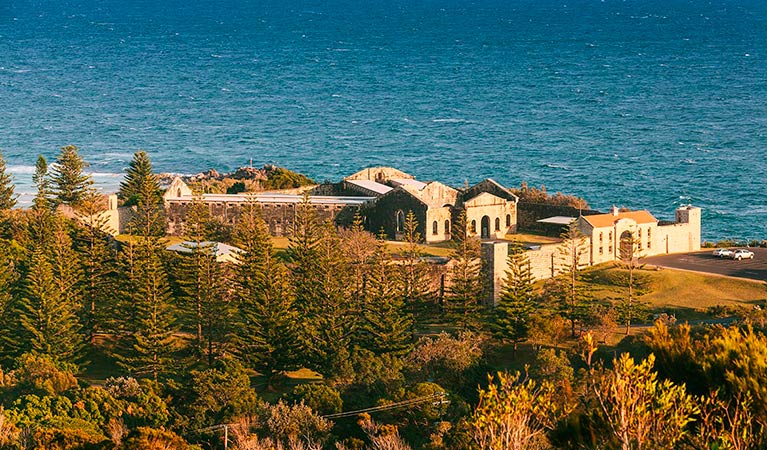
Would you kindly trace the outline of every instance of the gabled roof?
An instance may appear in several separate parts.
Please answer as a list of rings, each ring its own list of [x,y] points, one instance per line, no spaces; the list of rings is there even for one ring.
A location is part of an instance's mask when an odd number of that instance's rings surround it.
[[[491,194],[509,201],[518,202],[518,197],[505,187],[496,181],[490,178],[484,180],[465,190],[462,195],[462,200],[465,202],[474,198],[483,193],[489,193]]]
[[[371,167],[359,171],[344,178],[344,180],[370,180],[378,182],[385,182],[393,178],[408,179],[412,179],[415,177],[411,175],[394,168],[388,167]]]
[[[632,220],[638,224],[642,224],[657,223],[658,221],[648,210],[641,210],[639,211],[629,211],[619,212],[616,214],[611,213],[583,216],[581,217],[584,220],[595,228],[604,228],[613,226],[618,220],[625,219]]]
[[[440,207],[447,204],[454,205],[458,194],[457,190],[440,182],[432,181],[422,185],[416,184],[407,184],[401,185],[395,189],[400,189],[406,191],[426,205],[436,207]]]

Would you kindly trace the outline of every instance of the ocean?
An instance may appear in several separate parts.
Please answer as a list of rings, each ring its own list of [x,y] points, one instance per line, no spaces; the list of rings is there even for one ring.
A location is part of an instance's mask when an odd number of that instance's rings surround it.
[[[26,203],[31,197],[30,175],[38,153],[52,160],[62,145],[77,144],[103,190],[114,190],[134,150],[147,149],[158,171],[194,173],[212,168],[225,171],[249,164],[276,163],[321,180],[337,180],[366,166],[393,165],[424,180],[437,180],[458,186],[490,177],[509,186],[527,183],[585,197],[594,208],[605,210],[613,205],[649,209],[659,218],[670,220],[677,205],[690,203],[703,208],[703,238],[767,239],[767,2],[752,0],[363,0],[200,0],[0,0],[0,146]]]

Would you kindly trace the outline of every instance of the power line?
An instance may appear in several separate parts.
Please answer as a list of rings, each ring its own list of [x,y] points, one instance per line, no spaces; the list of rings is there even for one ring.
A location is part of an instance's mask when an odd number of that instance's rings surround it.
[[[332,414],[321,416],[325,419],[336,419],[354,416],[364,413],[378,412],[409,407],[437,400],[442,404],[446,402],[444,399],[448,394],[444,392],[440,392],[435,394],[383,405],[357,410]],[[219,424],[196,430],[200,432],[224,430],[225,448],[228,448],[228,429],[235,424]]]
[[[413,406],[442,398],[448,395],[444,392],[440,392],[432,395],[410,399],[394,403],[352,411],[338,413],[321,416],[326,419],[334,419],[348,417],[370,412],[377,412]]]

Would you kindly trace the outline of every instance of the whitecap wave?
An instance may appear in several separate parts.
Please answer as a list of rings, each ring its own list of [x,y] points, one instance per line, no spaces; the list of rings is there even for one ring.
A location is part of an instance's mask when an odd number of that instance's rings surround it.
[[[437,123],[465,123],[466,121],[465,119],[459,118],[436,118],[438,119],[433,119],[432,122]]]

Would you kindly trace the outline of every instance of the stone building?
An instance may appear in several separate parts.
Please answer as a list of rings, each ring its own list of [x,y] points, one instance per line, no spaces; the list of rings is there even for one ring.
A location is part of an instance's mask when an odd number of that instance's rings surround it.
[[[340,224],[350,223],[352,217],[359,210],[365,218],[367,229],[376,234],[382,229],[390,239],[401,239],[407,214],[412,211],[418,223],[418,230],[427,243],[450,241],[452,227],[461,211],[466,211],[467,225],[471,233],[485,239],[501,239],[517,230],[517,197],[507,189],[489,178],[467,189],[456,189],[436,181],[423,182],[404,172],[388,167],[375,167],[362,170],[347,177],[340,183],[315,187],[311,192],[333,195],[310,195],[309,200],[321,221],[330,220]],[[243,204],[248,201],[256,201],[261,207],[263,216],[272,235],[289,235],[297,205],[304,199],[301,195],[278,193],[255,194],[205,194],[198,198],[210,206],[211,214],[226,223],[234,224]],[[168,234],[182,235],[188,206],[195,198],[193,192],[180,178],[175,178],[163,196],[166,213]]]
[[[275,236],[288,235],[293,224],[297,208],[303,200],[303,195],[275,193],[264,193],[260,194],[206,194],[197,197],[209,206],[211,215],[228,224],[234,224],[243,206],[248,202],[256,202],[261,208],[261,212],[271,234]],[[354,214],[363,204],[375,200],[375,197],[355,196],[321,196],[311,195],[308,200],[320,221],[350,221]],[[183,235],[187,209],[195,198],[193,192],[180,178],[176,178],[169,187],[163,197],[167,223],[167,233],[173,235]]]
[[[390,239],[401,239],[404,231],[406,218],[409,212],[413,213],[418,224],[418,231],[427,243],[450,241],[452,228],[461,211],[465,210],[467,225],[471,233],[483,239],[503,239],[507,234],[516,232],[517,216],[517,197],[506,188],[491,179],[487,179],[467,189],[456,189],[436,181],[426,182],[418,181],[412,176],[391,168],[381,167],[366,169],[346,178],[344,182],[347,189],[366,194],[377,195],[376,201],[367,204],[363,207],[367,228],[375,232],[382,230]]]
[[[676,208],[674,222],[660,221],[648,211],[621,211],[614,207],[610,213],[584,215],[577,217],[569,217],[570,221],[576,221],[579,229],[584,236],[586,251],[581,257],[581,264],[585,267],[621,259],[621,245],[631,238],[635,243],[635,257],[646,257],[664,254],[695,252],[701,250],[701,209],[689,205]],[[483,243],[483,259],[487,269],[488,285],[491,287],[487,301],[492,304],[498,301],[507,266],[504,256],[508,254],[508,242],[496,240]],[[564,262],[560,255],[559,244],[531,245],[527,252],[533,277],[537,279],[553,278],[563,270]]]
[[[634,241],[636,245],[634,252],[638,257],[643,257],[664,254],[700,251],[701,237],[701,209],[690,206],[682,206],[676,210],[676,220],[672,222],[659,221],[648,211],[621,211],[614,207],[610,213],[596,215],[582,216],[577,219],[580,231],[589,239],[590,263],[594,264],[621,259],[621,246],[630,240]]]

